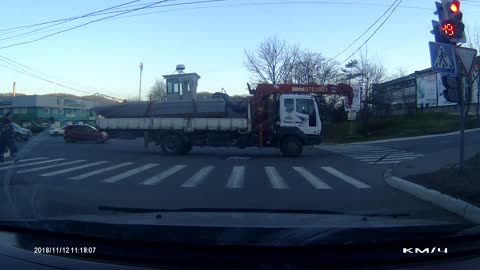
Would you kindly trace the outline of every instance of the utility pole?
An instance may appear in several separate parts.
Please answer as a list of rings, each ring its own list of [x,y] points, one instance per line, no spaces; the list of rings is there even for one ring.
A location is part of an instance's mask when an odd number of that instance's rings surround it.
[[[462,70],[463,69],[459,69],[459,74],[457,77],[457,84],[459,97],[460,113],[460,154],[459,169],[460,173],[463,173],[464,163],[464,140],[465,118],[465,96],[467,84],[467,77]]]
[[[139,87],[139,101],[141,101],[141,93],[142,77],[143,67],[143,63],[142,61],[139,65],[140,71]]]

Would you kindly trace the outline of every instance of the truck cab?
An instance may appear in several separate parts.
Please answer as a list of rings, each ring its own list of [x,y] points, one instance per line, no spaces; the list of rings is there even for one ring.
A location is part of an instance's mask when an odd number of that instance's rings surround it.
[[[304,144],[308,145],[319,144],[321,141],[321,123],[318,106],[313,96],[308,95],[284,94],[280,96],[279,103],[279,123],[278,132],[281,136],[292,135],[298,136]]]

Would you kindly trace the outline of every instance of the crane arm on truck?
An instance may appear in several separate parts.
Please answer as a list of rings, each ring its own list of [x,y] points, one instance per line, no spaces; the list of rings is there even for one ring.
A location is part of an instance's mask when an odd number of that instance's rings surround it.
[[[346,96],[347,107],[351,105],[353,97],[353,89],[350,85],[344,84],[333,85],[333,84],[322,85],[310,84],[259,84],[256,89],[251,89],[249,84],[248,86],[250,94],[253,95],[253,107],[255,118],[255,126],[258,131],[259,137],[259,146],[263,147],[263,136],[266,131],[267,127],[265,123],[265,117],[267,113],[267,101],[272,94],[333,94]]]

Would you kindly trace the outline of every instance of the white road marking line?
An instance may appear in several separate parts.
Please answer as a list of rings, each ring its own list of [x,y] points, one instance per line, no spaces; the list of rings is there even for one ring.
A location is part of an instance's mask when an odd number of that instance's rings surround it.
[[[381,155],[369,156],[365,156],[361,155],[363,156],[351,156],[352,158],[361,159],[368,159],[377,158],[377,159],[382,157],[386,155]]]
[[[327,184],[314,175],[303,167],[293,167],[293,169],[299,173],[301,175],[312,185],[317,189],[332,189],[332,187]]]
[[[374,163],[375,164],[394,164],[401,163],[401,161],[381,161]]]
[[[176,165],[166,170],[161,173],[147,179],[140,183],[140,184],[147,185],[154,185],[183,169],[188,166],[184,165]]]
[[[110,162],[108,161],[98,161],[100,162],[96,162],[79,166],[74,167],[57,171],[42,174],[39,176],[52,176],[61,174],[77,170],[94,166],[104,164]]]
[[[21,167],[29,166],[34,165],[49,163],[59,161],[64,160],[66,159],[61,158],[60,159],[56,159],[44,161],[41,161],[32,163],[17,165],[9,166],[5,167],[1,167],[0,170],[6,170],[11,168],[12,167],[16,168]]]
[[[127,162],[123,163],[100,169],[96,170],[84,174],[78,175],[67,179],[76,180],[80,180],[91,176],[100,174],[106,172],[129,165],[133,164],[133,162]]]
[[[30,161],[45,159],[47,159],[47,157],[41,157],[37,158],[33,158],[27,159],[18,160],[17,163],[20,163]],[[10,164],[16,162],[14,161],[10,161],[1,163],[0,164]]]
[[[105,182],[112,183],[119,181],[136,174],[140,173],[144,171],[152,168],[156,166],[158,166],[158,164],[147,164],[134,169],[133,169],[111,177],[101,180],[101,182]]]
[[[360,161],[365,162],[374,162],[380,159],[378,158],[374,159],[360,159]]]
[[[51,168],[57,167],[74,164],[77,163],[85,162],[87,160],[77,160],[75,161],[67,162],[51,165],[46,166],[38,167],[35,168],[18,171],[16,172],[19,173],[26,173],[36,171],[43,170]]]
[[[419,157],[385,157],[387,158],[380,160],[382,161],[386,161],[399,160],[397,161],[402,160],[407,160],[416,159]]]
[[[213,166],[206,166],[201,169],[190,178],[183,184],[182,183],[181,187],[190,187],[188,188],[194,187],[200,183],[215,167]]]
[[[283,178],[284,177],[281,177],[276,168],[271,166],[265,166],[264,169],[268,177],[273,188],[278,189],[286,189],[289,187],[288,186]]]
[[[421,157],[425,155],[421,154],[416,154],[411,153],[407,154],[391,154],[386,157],[408,157],[406,156],[411,157]]]
[[[358,188],[363,188],[361,189],[367,188],[371,188],[370,186],[360,181],[341,172],[331,167],[320,167],[324,170],[333,175],[350,184]]]
[[[241,188],[244,186],[245,166],[234,166],[231,172],[231,174],[228,181],[226,185],[226,188]]]
[[[18,162],[34,161],[35,160],[47,159],[49,157],[40,157],[36,158],[32,158],[19,160]],[[11,162],[13,162],[12,160]]]
[[[384,154],[368,155],[364,155],[359,154],[355,155],[351,155],[351,157],[358,158],[368,158],[381,157],[385,156]]]

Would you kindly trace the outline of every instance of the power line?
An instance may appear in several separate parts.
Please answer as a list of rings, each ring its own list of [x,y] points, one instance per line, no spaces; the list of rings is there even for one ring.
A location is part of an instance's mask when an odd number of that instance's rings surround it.
[[[20,73],[36,78],[52,84],[59,86],[75,91],[85,94],[91,94],[91,92],[87,92],[87,91],[65,85],[42,77],[34,74],[23,69],[18,67],[14,68],[13,67],[2,64],[0,64],[0,66],[2,66],[6,68],[17,72]],[[0,59],[0,61],[5,62],[3,63],[9,64],[8,62],[2,59]]]
[[[15,66],[18,68],[19,65],[22,69],[25,68],[30,71],[38,73],[48,77],[59,77],[51,75],[38,70],[15,61],[11,59],[4,56],[0,56],[0,61],[6,62],[5,61],[11,62],[10,63],[10,64]],[[65,80],[63,81],[80,86],[81,88],[92,89],[92,87],[89,87],[73,81]]]
[[[390,13],[386,18],[379,26],[369,37],[364,43],[348,57],[342,62],[342,64],[344,63],[354,55],[370,40],[378,31],[388,20],[397,8],[399,5],[403,0],[400,0],[396,6],[393,9]]]
[[[75,87],[70,86],[63,83],[58,82],[51,79],[40,76],[32,72],[36,72],[43,75],[47,77],[57,77],[45,73],[25,65],[3,56],[0,56],[0,61],[8,65],[0,64],[0,65],[6,68],[25,75],[47,82],[58,86],[78,92],[87,95],[91,95],[95,92],[100,92],[95,89],[90,90],[82,89]],[[75,82],[70,81],[70,83],[76,84],[83,87],[80,88],[91,88],[82,85]]]
[[[340,52],[328,61],[331,61],[335,59],[347,50],[352,46],[360,39],[372,28],[389,12],[397,2],[399,0],[395,0],[385,12],[367,29],[357,38],[352,42],[345,48]]]
[[[85,14],[56,20],[33,24],[3,29],[0,29],[0,32],[11,30],[14,30],[24,28],[30,28],[35,26],[39,26],[52,23],[63,21],[68,21],[84,17],[90,16],[97,13],[113,9],[130,4],[136,2],[141,1],[139,0],[135,0],[133,1],[114,6],[97,11]],[[137,6],[135,5],[131,5],[131,7],[133,6]]]
[[[58,25],[67,23],[76,20],[80,19],[97,14],[103,12],[121,7],[127,5],[140,1],[141,0],[135,0],[129,2],[118,5],[100,10],[93,12],[92,12],[79,16],[68,18],[60,22],[50,25],[39,28],[23,33],[5,38],[1,39],[0,40],[1,41],[10,39],[27,35],[31,33],[38,32],[38,31],[53,27]]]
[[[17,43],[5,46],[0,47],[0,49],[8,48],[10,47],[27,44],[35,42],[55,35],[85,26],[89,24],[118,16],[136,11],[152,6],[169,1],[170,0],[164,0],[162,1],[158,1],[143,7],[137,8],[114,15],[109,16],[94,20],[75,26],[64,30],[58,31],[54,33],[38,38],[31,40]]]

